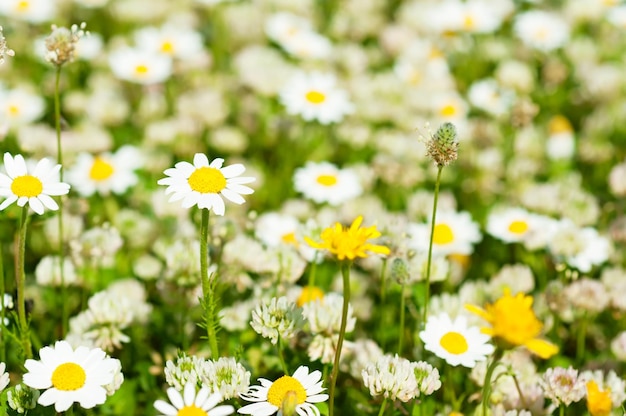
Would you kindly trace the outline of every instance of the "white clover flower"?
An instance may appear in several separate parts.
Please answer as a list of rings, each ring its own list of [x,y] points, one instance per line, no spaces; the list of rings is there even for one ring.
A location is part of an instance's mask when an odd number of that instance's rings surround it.
[[[217,392],[226,400],[237,397],[242,394],[247,392],[250,384],[250,379],[251,373],[245,369],[242,364],[237,362],[233,357],[221,357],[216,360],[207,360],[203,365],[203,370],[200,376],[200,381],[202,385],[210,388],[212,392]]]
[[[602,282],[584,277],[570,283],[564,290],[563,293],[570,305],[583,311],[596,314],[605,310],[609,305],[611,298],[610,294],[607,290]]]
[[[40,160],[30,174],[23,156],[18,154],[14,157],[8,153],[4,153],[4,167],[6,174],[0,173],[0,197],[6,198],[0,205],[0,212],[16,201],[19,207],[23,207],[27,204],[39,215],[43,214],[45,208],[52,210],[58,210],[58,204],[50,197],[68,194],[70,188],[68,184],[59,181],[60,164],[54,165],[46,158]]]
[[[389,355],[384,355],[378,359],[375,363],[368,365],[361,373],[365,387],[369,389],[370,393],[373,397],[380,396],[394,400],[398,399],[403,402],[407,402],[419,396],[419,388],[413,367],[410,361],[397,355],[393,357]]]
[[[561,405],[569,406],[572,402],[577,402],[584,398],[586,393],[586,389],[585,380],[579,376],[578,371],[570,366],[568,369],[559,367],[547,369],[543,375],[541,381],[541,386],[543,387],[546,397],[553,401],[557,405]]]
[[[284,296],[278,298],[274,297],[268,302],[262,302],[256,309],[252,311],[252,319],[250,323],[253,329],[265,338],[269,338],[272,344],[276,344],[279,338],[283,340],[287,340],[293,337],[301,328],[304,322],[304,319],[301,311],[294,302],[291,302]]]
[[[202,385],[202,381],[201,380],[204,375],[206,360],[196,356],[189,356],[184,353],[177,358],[175,363],[171,360],[167,360],[164,371],[166,382],[177,391],[182,391],[187,383],[195,383],[199,389]]]
[[[412,362],[411,364],[417,384],[416,398],[420,394],[429,395],[440,388],[442,384],[440,378],[438,370],[422,360],[418,362]]]
[[[35,274],[36,280],[39,285],[46,286],[77,285],[81,283],[78,278],[75,267],[69,258],[64,258],[63,265],[63,273],[61,276],[61,270],[60,257],[49,255],[42,258],[35,268]]]
[[[340,330],[343,304],[344,300],[343,296],[337,293],[332,292],[327,294],[321,299],[305,303],[302,307],[302,312],[309,325],[309,329],[312,334],[321,334],[328,336],[338,334]],[[356,320],[352,306],[349,303],[345,332],[349,333],[355,329]]]
[[[94,227],[83,232],[77,240],[70,241],[70,249],[72,258],[77,266],[83,266],[85,261],[96,261],[99,266],[107,267],[115,264],[115,256],[118,251],[123,245],[123,240],[118,230],[109,223],[104,223],[103,225]]]
[[[7,402],[10,408],[23,415],[26,411],[34,409],[37,405],[37,401],[40,395],[38,390],[31,388],[24,384],[19,384],[7,391]]]

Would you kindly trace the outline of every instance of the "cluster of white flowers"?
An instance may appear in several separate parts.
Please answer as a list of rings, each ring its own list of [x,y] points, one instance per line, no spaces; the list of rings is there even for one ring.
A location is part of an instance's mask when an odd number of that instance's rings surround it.
[[[571,403],[579,401],[585,397],[586,391],[585,379],[578,373],[578,371],[570,366],[568,369],[559,367],[553,368],[549,368],[543,375],[541,385],[544,390],[545,396],[557,405],[562,405],[569,406]]]
[[[380,396],[393,400],[397,399],[404,402],[417,398],[422,394],[429,395],[441,387],[438,370],[424,362],[412,362],[399,356],[383,355],[375,363],[368,366],[362,371],[362,376],[365,387],[369,389],[371,395],[375,397]]]
[[[133,279],[117,280],[106,290],[94,294],[88,301],[88,309],[70,319],[70,326],[67,339],[72,345],[83,345],[101,348],[109,352],[122,347],[122,343],[126,343],[131,340],[123,331],[134,323],[141,324],[146,322],[152,309],[151,305],[146,302],[146,294],[142,285]]]
[[[272,344],[276,344],[279,339],[286,341],[291,339],[302,328],[304,321],[301,309],[294,303],[289,301],[286,297],[283,296],[278,298],[274,297],[268,301],[264,301],[252,311],[252,319],[250,324],[254,330],[265,338],[268,338]]]

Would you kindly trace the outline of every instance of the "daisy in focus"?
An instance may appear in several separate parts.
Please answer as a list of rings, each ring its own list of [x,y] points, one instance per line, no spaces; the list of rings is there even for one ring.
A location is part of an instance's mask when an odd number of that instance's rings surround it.
[[[312,247],[317,249],[330,251],[339,261],[347,260],[353,260],[358,257],[363,258],[368,257],[368,252],[376,253],[386,255],[390,253],[389,248],[385,246],[372,244],[368,240],[377,238],[381,236],[375,225],[369,227],[361,228],[363,217],[359,215],[349,227],[345,227],[339,223],[327,228],[322,231],[321,236],[322,242],[318,243],[305,236],[305,241]]]
[[[434,229],[433,242],[433,254],[438,255],[446,255],[455,254],[468,255],[473,252],[473,245],[481,240],[481,235],[478,224],[475,223],[468,212],[464,212],[443,211],[437,213]],[[415,250],[427,252],[429,247],[430,233],[430,224],[422,223],[424,224],[410,224],[408,228],[408,232],[410,239],[409,246]]]
[[[102,195],[115,194],[122,194],[137,183],[138,177],[134,171],[143,166],[143,158],[138,149],[133,146],[127,145],[120,148],[114,153],[105,153],[95,156],[89,153],[82,153],[78,155],[76,162],[67,172],[67,180],[80,195],[87,197],[97,193]]]
[[[444,360],[449,364],[454,366],[461,365],[465,367],[472,368],[475,366],[477,361],[484,361],[486,357],[494,352],[495,348],[491,344],[487,344],[491,337],[480,332],[479,328],[468,326],[467,319],[460,314],[453,322],[448,314],[444,312],[436,316],[430,316],[423,331],[418,334],[424,343],[424,348]]]
[[[241,163],[222,167],[224,160],[218,157],[209,163],[207,156],[200,153],[196,153],[193,160],[193,164],[185,161],[176,163],[175,167],[167,169],[163,172],[169,177],[158,180],[158,185],[167,185],[166,194],[170,194],[169,203],[181,200],[183,208],[189,208],[195,205],[199,208],[212,210],[217,215],[224,216],[225,208],[223,197],[236,204],[243,204],[246,200],[240,195],[247,195],[255,192],[250,188],[243,185],[253,182],[255,177],[239,177],[246,169]]]
[[[549,358],[558,352],[558,347],[547,341],[538,338],[541,332],[543,325],[538,319],[532,309],[533,300],[532,296],[527,296],[523,293],[518,293],[513,297],[509,290],[505,288],[504,295],[492,304],[487,304],[485,309],[472,305],[466,305],[466,309],[489,322],[491,327],[482,328],[482,332],[496,339],[497,344],[506,348],[524,346],[533,353],[544,359]]]
[[[230,405],[215,406],[223,400],[220,393],[211,394],[211,390],[208,387],[204,386],[196,393],[196,383],[192,382],[187,382],[184,387],[183,395],[173,387],[167,388],[167,393],[170,403],[163,400],[157,400],[154,404],[155,409],[160,412],[158,416],[181,416],[185,415],[190,416],[225,416],[234,413],[234,408]]]
[[[310,121],[315,120],[325,125],[343,120],[344,116],[353,112],[354,108],[348,97],[347,92],[336,87],[336,80],[335,75],[317,72],[307,73],[302,72],[296,75],[286,84],[280,93],[280,100],[289,114],[302,116],[303,120]]]
[[[304,167],[296,169],[294,176],[294,187],[297,192],[301,193],[306,197],[318,203],[322,203],[327,202],[332,205],[336,206],[344,203],[361,195],[362,191],[362,187],[358,175],[350,168],[341,169],[333,164],[326,162],[308,162]]]
[[[39,215],[43,214],[46,208],[54,211],[60,208],[51,196],[58,196],[68,194],[70,187],[67,183],[59,182],[59,173],[62,165],[54,165],[46,158],[40,160],[30,174],[23,156],[19,155],[13,156],[8,153],[4,153],[4,167],[7,175],[0,172],[0,197],[6,198],[0,205],[0,211],[17,201],[18,207],[23,207],[27,204]]]
[[[252,386],[247,393],[239,395],[244,399],[253,403],[238,409],[238,413],[256,416],[269,416],[277,412],[284,413],[281,409],[292,409],[300,415],[319,416],[320,412],[314,404],[326,401],[329,396],[321,392],[325,390],[321,382],[322,373],[317,370],[310,373],[307,366],[299,366],[292,376],[284,375],[273,382],[263,378],[259,378],[260,386]]]
[[[57,341],[53,347],[47,346],[40,350],[40,360],[27,359],[24,365],[28,371],[23,377],[23,383],[30,387],[37,389],[46,389],[38,399],[38,403],[45,407],[54,404],[56,412],[66,411],[75,401],[83,408],[89,409],[104,403],[107,396],[107,386],[114,382],[119,368],[119,361],[107,356],[105,352],[99,348],[90,349],[83,346],[73,349],[67,341]]]
[[[172,61],[170,57],[165,55],[133,48],[125,47],[109,53],[109,65],[113,73],[117,78],[128,81],[146,85],[151,84],[160,83],[168,79],[172,72]]]

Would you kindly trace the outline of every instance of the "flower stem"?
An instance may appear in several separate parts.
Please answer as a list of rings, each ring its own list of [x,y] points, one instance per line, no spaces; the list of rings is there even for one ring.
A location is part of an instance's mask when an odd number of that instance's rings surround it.
[[[482,399],[482,416],[488,416],[488,405],[490,400],[491,390],[491,381],[493,373],[498,364],[500,359],[502,355],[502,351],[500,349],[496,349],[493,356],[492,360],[488,367],[486,372],[483,386]]]
[[[211,284],[208,273],[208,245],[209,209],[202,209],[200,251],[200,266],[204,305],[207,334],[210,346],[212,359],[217,360],[219,356],[219,352],[216,333],[215,310],[214,285]]]
[[[565,414],[565,405],[561,404],[560,403],[559,410],[559,414],[560,416],[564,416]]]
[[[378,416],[382,416],[384,413],[387,404],[387,400],[388,400],[386,397],[384,398],[379,411]]]
[[[29,324],[26,316],[24,290],[25,292],[25,272],[24,268],[25,256],[25,245],[28,217],[28,206],[25,205],[21,211],[18,239],[18,249],[16,252],[16,258],[15,271],[17,295],[17,303],[20,339],[23,357],[28,358],[32,358],[31,344],[29,330]]]
[[[405,296],[405,289],[406,289],[405,285],[402,285],[400,296],[401,296],[400,303],[400,322],[399,326],[398,349],[397,351],[398,355],[402,355],[403,342],[405,326]]]
[[[277,343],[278,356],[280,361],[281,367],[285,375],[289,374],[287,365],[286,364],[284,357],[283,350],[283,344],[284,344],[282,339],[279,335]]]
[[[528,408],[528,405],[524,396],[516,374],[513,371],[511,375],[512,377],[517,391],[519,395],[521,404],[522,404],[523,408]]]
[[[67,288],[65,283],[64,268],[64,255],[63,230],[63,204],[62,202],[63,196],[58,196],[58,203],[59,207],[58,214],[58,237],[59,269],[61,281],[61,305],[62,316],[61,325],[61,337],[64,337],[67,331],[69,316],[67,297]],[[57,162],[61,165],[61,169],[59,173],[59,178],[62,183],[63,179],[63,157],[61,139],[61,122],[60,99],[60,84],[61,68],[60,64],[56,69],[54,99],[54,108],[57,152]]]
[[[341,270],[343,281],[343,300],[342,315],[339,334],[330,381],[329,394],[329,416],[333,416],[334,408],[335,388],[339,370],[339,364],[341,352],[346,330],[348,310],[350,298],[350,272],[351,262],[341,262]]]
[[[431,225],[429,245],[426,274],[425,285],[422,326],[424,326],[426,322],[428,314],[428,308],[430,292],[430,281],[432,257],[432,252],[437,208],[441,174],[443,169],[443,165],[438,165],[438,170],[436,180],[432,213],[431,220]]]
[[[584,358],[585,354],[585,346],[586,336],[587,322],[587,318],[586,314],[582,316],[579,322],[579,326],[577,335],[577,339],[576,358],[577,362],[581,362]]]
[[[381,318],[381,322],[386,323],[385,315],[386,307],[385,309],[386,299],[386,282],[387,258],[382,258],[381,271],[380,296],[380,304],[379,309],[382,314]],[[378,336],[380,345],[384,350],[384,342],[385,324],[379,326],[379,332]]]

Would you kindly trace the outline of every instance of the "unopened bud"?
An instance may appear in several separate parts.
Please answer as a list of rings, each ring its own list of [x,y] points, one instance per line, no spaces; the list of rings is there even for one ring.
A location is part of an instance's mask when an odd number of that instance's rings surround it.
[[[283,416],[296,416],[296,407],[298,403],[297,393],[291,390],[286,392],[281,405],[281,411]]]
[[[406,261],[400,258],[394,258],[391,265],[391,269],[390,273],[391,277],[401,285],[406,284],[409,280],[410,275],[409,272],[409,267]]]
[[[433,160],[437,166],[446,166],[457,159],[458,148],[459,144],[457,138],[457,132],[454,124],[447,122],[440,126],[427,143],[427,155]]]

